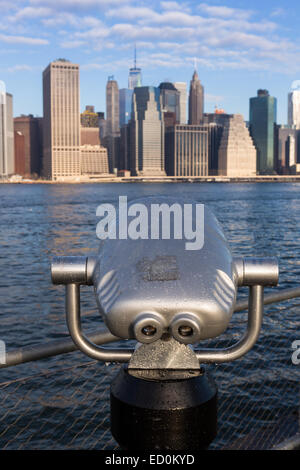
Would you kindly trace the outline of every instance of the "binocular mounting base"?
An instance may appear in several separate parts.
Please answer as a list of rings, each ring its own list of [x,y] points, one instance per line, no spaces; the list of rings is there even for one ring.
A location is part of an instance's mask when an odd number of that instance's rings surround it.
[[[202,368],[198,371],[190,371],[190,375],[187,379],[186,371],[164,370],[162,375],[148,371],[148,378],[140,378],[137,370],[128,370],[127,366],[122,366],[111,385],[111,432],[121,448],[129,450],[191,450],[195,451],[207,448],[216,436],[217,430],[217,388],[211,376]]]

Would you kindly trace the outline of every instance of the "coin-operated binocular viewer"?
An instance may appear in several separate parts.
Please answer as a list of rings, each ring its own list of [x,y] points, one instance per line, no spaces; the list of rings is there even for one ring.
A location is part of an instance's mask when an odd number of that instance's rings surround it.
[[[113,239],[102,240],[98,257],[70,257],[54,258],[52,265],[52,283],[66,285],[66,312],[68,329],[74,342],[83,353],[99,361],[124,363],[111,385],[111,428],[112,434],[121,447],[127,449],[170,450],[196,450],[208,447],[217,434],[217,386],[202,364],[227,362],[240,358],[252,348],[259,336],[263,313],[263,286],[275,286],[278,281],[278,264],[274,258],[233,258],[222,230],[214,215],[206,206],[202,206],[202,243],[200,249],[187,249],[187,239],[178,237],[178,226],[171,237],[158,236],[157,231],[149,232],[149,236],[129,238]],[[93,285],[99,310],[106,325],[114,340],[137,340],[135,349],[101,347],[101,339],[95,345],[82,333],[80,319],[80,285]],[[235,308],[238,286],[249,286],[248,317],[247,329],[243,337],[233,346],[223,349],[199,348],[202,340],[218,337],[226,330]],[[165,198],[144,199],[144,206],[149,210],[152,203],[167,203]],[[128,207],[128,214],[134,214],[134,201]],[[190,201],[192,209],[200,205]],[[191,217],[191,211],[182,214]]]

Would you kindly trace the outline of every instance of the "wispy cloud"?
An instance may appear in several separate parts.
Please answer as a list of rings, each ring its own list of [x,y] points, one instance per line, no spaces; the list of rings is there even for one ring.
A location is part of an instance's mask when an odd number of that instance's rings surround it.
[[[58,26],[66,25],[71,27],[75,29],[96,28],[101,28],[105,27],[104,23],[99,19],[95,17],[91,16],[81,16],[70,13],[55,12],[53,15],[47,18],[44,18],[41,20],[43,25],[50,28],[55,28]]]
[[[192,1],[158,0],[152,3],[132,0],[34,0],[16,0],[0,26],[0,41],[9,44],[40,46],[49,45],[53,48],[72,49],[75,54],[85,53],[92,54],[101,53],[105,58],[105,65],[113,67],[120,63],[116,54],[132,49],[134,43],[138,43],[140,60],[147,66],[158,67],[179,67],[190,62],[190,56],[197,57],[203,67],[211,69],[256,69],[269,70],[292,61],[294,67],[298,67],[298,43],[285,37],[276,18],[280,18],[285,11],[281,8],[272,9],[267,18],[250,8],[234,8],[225,4],[212,5],[209,1],[194,5]],[[0,0],[0,6],[9,7],[7,0]],[[13,22],[14,35],[7,34]],[[95,59],[92,66],[103,67]],[[116,49],[109,60],[110,50]]]
[[[202,12],[214,17],[231,18],[235,18],[246,19],[250,18],[253,14],[253,10],[247,10],[235,8],[233,8],[225,6],[214,6],[204,3],[200,3],[202,4],[198,5],[198,9]]]
[[[75,40],[68,40],[60,43],[60,47],[68,49],[75,49],[83,46],[87,43],[85,41]]]
[[[6,13],[6,12],[14,10],[18,8],[18,3],[20,3],[21,2],[17,0],[14,2],[12,2],[8,0],[0,0],[0,9],[2,13]]]
[[[11,67],[8,67],[7,71],[10,73],[21,72],[30,72],[37,69],[41,70],[41,67],[34,67],[27,64],[17,64]]]
[[[219,107],[225,100],[225,97],[221,95],[216,95],[208,93],[205,93],[205,101],[208,103],[212,103]]]
[[[189,7],[188,3],[183,2],[169,1],[161,1],[160,4],[163,10],[171,10],[175,11],[177,10],[181,11],[190,12],[191,10],[190,5]]]
[[[51,9],[47,7],[25,7],[15,12],[15,14],[8,17],[8,21],[16,22],[25,20],[29,20],[44,17],[46,17],[52,13]]]
[[[62,9],[66,10],[70,9],[72,10],[76,9],[83,10],[89,10],[92,8],[101,8],[109,7],[112,5],[122,5],[130,3],[130,0],[30,0],[29,3],[33,5],[42,5],[52,7],[58,10],[62,10]]]
[[[8,44],[14,44],[35,45],[45,45],[49,44],[49,41],[45,39],[28,37],[20,36],[16,36],[10,35],[0,34],[0,41],[4,42]]]
[[[272,17],[281,17],[286,15],[287,13],[286,9],[280,8],[281,7],[273,9],[270,15]]]

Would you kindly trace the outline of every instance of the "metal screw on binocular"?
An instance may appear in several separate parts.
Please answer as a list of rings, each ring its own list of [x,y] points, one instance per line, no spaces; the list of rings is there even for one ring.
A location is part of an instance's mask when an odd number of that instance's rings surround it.
[[[124,363],[111,385],[111,433],[123,449],[148,450],[195,450],[207,448],[217,434],[217,386],[202,364],[233,361],[243,356],[253,347],[260,333],[263,314],[263,292],[265,286],[275,286],[278,281],[278,264],[275,258],[233,258],[221,227],[212,212],[204,206],[204,244],[200,250],[186,250],[185,239],[107,239],[101,242],[98,257],[59,257],[53,259],[51,271],[53,284],[66,284],[66,313],[68,329],[74,342],[83,353],[98,361]],[[80,318],[80,285],[93,285],[98,307],[112,341],[137,340],[135,349],[101,347],[107,340],[107,334],[97,338],[97,344],[92,343],[82,332]],[[223,349],[200,348],[201,340],[220,336],[227,328],[235,308],[237,292],[239,286],[249,286],[247,329],[242,338],[233,346]],[[154,199],[158,203],[167,201],[158,197]],[[190,201],[193,207],[197,204]]]

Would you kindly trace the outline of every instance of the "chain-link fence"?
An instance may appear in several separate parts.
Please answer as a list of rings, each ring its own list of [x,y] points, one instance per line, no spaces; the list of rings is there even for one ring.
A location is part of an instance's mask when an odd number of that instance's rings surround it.
[[[119,369],[120,365],[106,365],[93,361],[89,361],[80,351],[32,363],[0,370],[0,449],[118,449],[117,444],[111,436],[109,421],[109,392],[110,382]],[[300,366],[292,363],[291,356],[293,351],[291,347],[293,340],[300,339],[298,314],[300,307],[298,299],[266,307],[262,333],[256,345],[248,355],[233,363],[206,366],[216,380],[219,390],[218,435],[210,449],[268,449],[297,433],[299,429],[300,379]],[[233,327],[219,339],[206,342],[205,347],[227,347],[237,340],[246,326],[246,313],[235,314]]]

